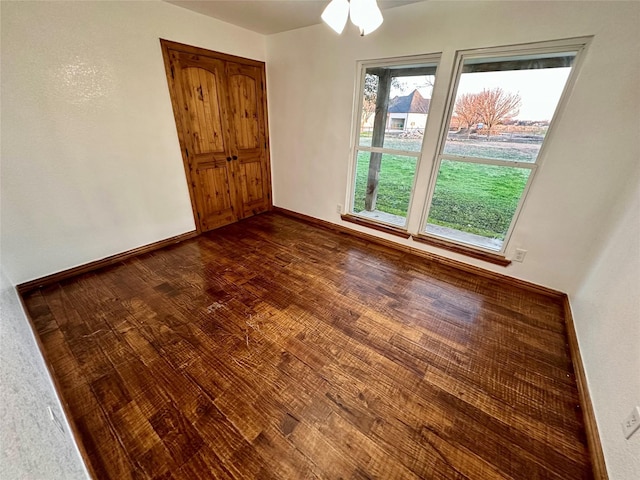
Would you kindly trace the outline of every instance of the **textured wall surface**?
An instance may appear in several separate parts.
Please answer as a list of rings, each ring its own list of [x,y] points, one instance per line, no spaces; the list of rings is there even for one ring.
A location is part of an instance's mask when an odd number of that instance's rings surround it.
[[[267,51],[274,200],[276,205],[468,263],[573,294],[615,221],[609,214],[613,196],[640,159],[640,100],[638,93],[640,2],[500,2],[428,1],[386,10],[383,26],[369,36],[361,37],[349,26],[340,37],[325,24],[267,36]],[[511,255],[515,247],[529,250],[524,263],[514,263],[506,268],[341,221],[335,205],[345,204],[352,138],[351,128],[357,60],[435,53],[441,53],[425,136],[425,145],[418,169],[414,196],[415,212],[409,219],[409,228],[418,231],[421,213],[420,204],[426,197],[456,51],[570,38],[593,35],[572,91],[545,145],[542,161],[515,228],[506,254]]]
[[[628,189],[622,189],[621,200],[624,210],[607,243],[579,291],[571,300],[577,327],[583,360],[586,370],[591,398],[596,408],[599,431],[612,480],[640,480],[640,430],[628,440],[624,438],[620,424],[636,405],[640,406],[640,162],[635,177],[630,177],[631,187],[636,187],[634,192],[628,195]]]
[[[638,332],[638,214],[637,197],[626,193],[630,179],[636,178],[640,153],[640,91],[637,86],[640,72],[640,4],[636,2],[500,2],[426,2],[386,11],[382,29],[362,39],[352,29],[338,37],[323,24],[267,37],[262,36],[161,2],[1,2],[2,40],[2,262],[14,284],[185,232],[194,228],[161,56],[159,37],[267,62],[275,204],[340,224],[335,206],[345,201],[356,60],[442,52],[438,75],[449,76],[456,50],[590,35],[594,38],[514,234],[512,244],[530,250],[524,263],[503,268],[422,245],[411,245],[570,293],[590,387],[612,479],[638,479],[638,438],[623,440],[619,423],[639,400]],[[46,465],[44,477],[26,473],[57,452],[68,436],[61,436],[45,415],[52,392],[42,370],[26,323],[12,293],[3,291],[1,388],[2,452],[0,470],[19,478],[75,478],[84,474],[80,466],[67,475]],[[426,135],[431,154],[422,158],[417,189],[426,189],[437,138],[437,123],[430,122]],[[446,82],[437,79],[435,89],[444,99]],[[432,112],[444,111],[443,100],[432,100]]]
[[[49,418],[48,405],[64,421],[59,405],[28,324],[10,284],[19,283],[192,230],[194,226],[158,38],[172,40],[264,61],[264,37],[163,2],[2,2],[1,7],[1,92],[2,98],[1,255],[4,274],[0,319],[0,479],[66,480],[88,477],[65,425],[62,433]]]
[[[15,291],[2,273],[0,292],[0,478],[13,480],[24,479],[34,480],[57,479],[72,480],[89,478],[72,438],[58,399],[29,325],[25,317]],[[51,407],[65,430],[61,432],[51,419],[47,407]]]
[[[165,39],[264,61],[265,49],[263,36],[163,2],[66,2],[50,2],[0,2],[2,13],[2,84],[2,179],[2,261],[8,278],[16,284],[184,233],[195,228],[171,105],[159,39]]]
[[[517,246],[529,250],[524,263],[514,263],[507,269],[453,253],[432,248],[351,224],[345,226],[569,293],[575,312],[575,322],[611,479],[638,480],[639,434],[629,442],[623,439],[620,423],[640,399],[640,340],[638,236],[638,206],[619,199],[637,173],[640,154],[640,29],[640,2],[462,2],[429,1],[387,10],[382,28],[364,38],[348,27],[340,37],[323,24],[267,37],[267,56],[275,205],[341,224],[335,204],[344,204],[351,144],[351,125],[357,60],[442,52],[425,137],[426,148],[419,167],[416,196],[426,195],[447,89],[456,50],[534,42],[583,36],[594,36],[567,102],[547,143],[543,160],[512,237],[508,254]],[[416,228],[420,212],[408,221]]]

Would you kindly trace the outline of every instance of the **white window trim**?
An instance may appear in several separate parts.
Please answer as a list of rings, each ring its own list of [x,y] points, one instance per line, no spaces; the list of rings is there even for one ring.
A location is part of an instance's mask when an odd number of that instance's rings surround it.
[[[345,202],[345,212],[352,214],[352,206],[354,201],[358,151],[364,151],[393,154],[414,157],[416,158],[416,169],[411,188],[407,213],[404,225],[400,226],[376,220],[375,223],[396,228],[400,228],[408,231],[409,219],[414,206],[415,191],[426,135],[423,135],[420,151],[407,151],[374,147],[359,146],[360,113],[363,107],[363,93],[366,69],[369,68],[395,66],[412,65],[424,63],[436,65],[436,72],[433,89],[435,89],[436,78],[441,58],[441,52],[432,54],[418,55],[371,60],[361,60],[356,63],[357,70],[354,97],[354,105],[353,109],[349,167],[348,172],[348,183]],[[431,115],[428,115],[424,130],[425,134],[429,124]],[[368,220],[366,217],[357,217]]]
[[[479,157],[471,157],[442,154],[439,158],[464,163],[473,163],[490,165],[522,168],[535,169],[537,165],[535,162],[521,162]]]
[[[555,136],[555,127],[563,113],[582,63],[585,51],[593,37],[582,37],[569,39],[499,47],[494,47],[466,50],[460,50],[455,53],[454,68],[451,78],[443,116],[441,121],[436,154],[432,164],[428,189],[419,226],[419,235],[445,241],[480,251],[493,254],[504,255],[509,248],[512,235],[524,206],[538,169],[546,158],[547,144],[552,143]],[[548,132],[543,141],[535,162],[513,162],[471,157],[460,157],[443,154],[443,151],[452,114],[454,109],[456,94],[465,59],[505,56],[509,54],[524,55],[555,53],[562,50],[576,52],[575,59],[552,118],[549,125]],[[426,232],[427,222],[432,199],[442,159],[448,159],[453,161],[528,168],[532,170],[515,211],[501,248],[497,251],[435,235]]]
[[[503,255],[509,250],[511,238],[527,199],[537,171],[545,160],[548,144],[553,143],[556,136],[556,125],[563,114],[584,60],[585,51],[594,37],[586,36],[566,39],[463,50],[458,50],[450,57],[446,58],[440,53],[357,61],[354,88],[353,115],[351,125],[351,137],[348,167],[348,181],[343,212],[351,214],[352,210],[358,151],[377,152],[416,157],[416,165],[405,224],[401,229],[414,236],[429,237],[482,252]],[[464,61],[468,59],[525,55],[543,55],[570,51],[576,53],[575,59],[545,136],[535,162],[522,162],[455,156],[442,153],[456,96],[458,83]],[[440,164],[444,158],[454,161],[530,169],[531,171],[501,248],[497,251],[435,235],[426,232],[427,221]],[[408,151],[373,147],[359,146],[360,115],[362,108],[365,73],[367,68],[428,63],[437,65],[433,89],[432,104],[444,103],[438,112],[430,110],[425,127],[420,151]],[[426,196],[416,198],[415,192],[417,183],[427,184]],[[398,225],[357,216],[380,225],[398,229]],[[436,142],[426,134],[434,128],[439,129]],[[437,86],[443,79],[448,92],[445,97]],[[420,218],[418,224],[411,221],[419,214]],[[424,158],[427,151],[431,161]],[[448,73],[442,70],[446,65]]]

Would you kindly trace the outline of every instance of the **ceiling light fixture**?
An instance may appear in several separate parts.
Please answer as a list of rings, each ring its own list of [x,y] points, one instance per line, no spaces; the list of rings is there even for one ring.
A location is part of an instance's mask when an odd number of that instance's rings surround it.
[[[382,14],[375,0],[332,0],[326,7],[321,16],[323,21],[340,35],[344,29],[349,16],[353,24],[359,28],[361,37],[374,31],[382,24],[383,20]]]

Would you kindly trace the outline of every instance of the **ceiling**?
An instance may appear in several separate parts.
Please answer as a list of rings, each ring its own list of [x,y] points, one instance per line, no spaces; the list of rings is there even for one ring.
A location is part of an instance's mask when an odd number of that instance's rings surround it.
[[[163,0],[169,3],[263,34],[267,35],[286,31],[321,23],[320,15],[330,0]],[[378,0],[378,4],[382,10],[417,2],[425,0]]]

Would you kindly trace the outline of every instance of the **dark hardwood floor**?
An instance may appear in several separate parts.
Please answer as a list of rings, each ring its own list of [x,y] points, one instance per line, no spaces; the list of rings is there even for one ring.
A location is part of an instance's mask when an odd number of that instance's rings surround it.
[[[560,301],[456,270],[270,212],[176,245],[24,295],[24,300],[96,477],[100,479],[420,479],[580,479],[592,477],[577,391],[570,360]]]

